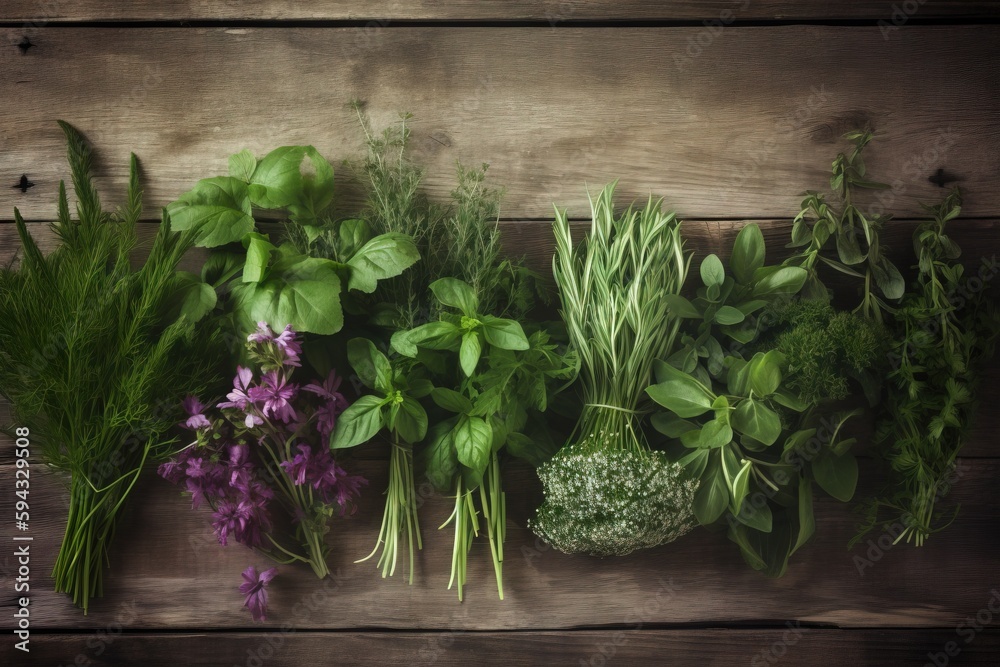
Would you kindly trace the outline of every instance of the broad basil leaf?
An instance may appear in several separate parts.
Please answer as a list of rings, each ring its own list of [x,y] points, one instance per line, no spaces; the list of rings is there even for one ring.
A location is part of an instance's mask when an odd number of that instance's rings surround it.
[[[214,247],[238,241],[254,230],[255,226],[246,183],[231,177],[214,177],[199,181],[193,189],[183,195],[167,207],[172,227],[175,231],[196,230],[198,246]]]
[[[459,309],[465,315],[469,317],[475,316],[479,305],[479,300],[473,288],[466,283],[458,279],[449,277],[436,280],[430,284],[430,288],[438,300],[444,305]]]
[[[361,397],[351,405],[338,417],[335,430],[331,436],[330,447],[336,449],[353,447],[369,441],[379,432],[383,424],[382,410],[383,400],[376,396],[368,395]]]
[[[732,427],[737,431],[745,434],[767,445],[774,444],[781,432],[781,425],[779,415],[759,401],[751,399],[744,399],[737,407],[731,417]]]
[[[368,241],[347,260],[347,265],[351,268],[348,289],[357,290],[367,293],[373,293],[377,286],[377,281],[397,276],[420,259],[419,253],[411,237],[397,233],[387,233],[376,237]]]

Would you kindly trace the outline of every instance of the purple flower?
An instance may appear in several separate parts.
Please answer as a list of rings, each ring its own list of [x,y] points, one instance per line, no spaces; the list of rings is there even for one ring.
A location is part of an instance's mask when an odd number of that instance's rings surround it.
[[[337,408],[337,403],[333,401],[328,401],[321,406],[315,411],[316,425],[317,430],[324,440],[328,440],[331,434],[335,429],[337,416],[342,411]]]
[[[301,345],[297,336],[290,324],[285,326],[284,331],[273,340],[278,349],[284,353],[285,357],[284,364],[288,366],[300,367],[301,365],[299,358],[302,351]]]
[[[302,485],[306,483],[307,476],[310,467],[311,449],[308,445],[300,444],[297,448],[300,453],[294,456],[291,461],[284,461],[280,463],[280,467],[285,470],[289,477],[297,485]]]
[[[247,337],[248,342],[264,345],[272,342],[283,358],[279,361],[284,365],[298,367],[302,366],[299,360],[302,349],[296,333],[290,324],[286,326],[281,334],[276,335],[267,322],[262,321],[258,323],[258,330]]]
[[[211,424],[207,417],[203,414],[207,406],[201,403],[198,398],[188,394],[183,401],[183,407],[185,411],[189,416],[183,425],[190,430],[196,430],[204,428],[209,428]]]
[[[330,402],[335,403],[339,409],[338,414],[346,408],[346,400],[338,390],[343,380],[336,375],[336,371],[331,371],[321,385],[313,383],[304,386],[303,390],[316,394]]]
[[[181,482],[185,477],[185,462],[180,460],[173,460],[162,463],[158,468],[158,475],[175,485]]]
[[[266,586],[277,575],[277,568],[271,568],[258,574],[254,566],[250,566],[241,574],[245,582],[239,586],[240,593],[245,596],[244,606],[250,610],[253,620],[258,622],[266,619],[267,595]]]
[[[213,515],[213,526],[219,541],[222,546],[227,546],[230,533],[236,536],[242,532],[245,522],[239,510],[239,504],[228,500],[224,500],[218,504]]]
[[[287,424],[298,417],[290,402],[296,396],[298,389],[297,385],[289,384],[284,376],[275,371],[270,371],[263,376],[263,383],[254,394],[257,399],[263,402],[263,413],[265,417],[276,418]]]
[[[252,391],[250,385],[253,378],[252,370],[238,365],[236,375],[233,382],[234,390],[227,395],[229,401],[219,403],[217,407],[222,408],[237,408],[241,410],[247,410],[247,407],[257,402],[254,396],[251,395]]]
[[[361,486],[368,483],[363,477],[348,475],[345,470],[338,465],[329,450],[324,448],[319,454],[313,457],[309,469],[309,481],[311,485],[323,501],[329,504],[335,502],[341,507],[341,513],[344,513],[354,497],[359,493]]]
[[[245,492],[249,487],[252,478],[254,466],[249,459],[249,446],[245,444],[236,444],[229,446],[228,450],[229,454],[229,459],[228,470],[230,474],[229,485],[234,488]]]
[[[204,501],[224,497],[227,492],[228,483],[225,474],[225,467],[210,460],[206,461],[203,457],[189,457],[186,462],[186,488],[192,495],[192,506],[197,509]]]

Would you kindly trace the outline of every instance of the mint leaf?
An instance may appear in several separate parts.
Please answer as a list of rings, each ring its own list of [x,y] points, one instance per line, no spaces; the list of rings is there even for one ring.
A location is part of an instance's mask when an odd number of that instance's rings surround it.
[[[397,233],[387,233],[369,240],[348,259],[346,263],[351,269],[348,285],[348,289],[371,293],[376,289],[377,281],[399,275],[421,258],[411,237]],[[357,241],[362,230],[353,224],[347,231],[352,234],[351,241]],[[340,233],[345,233],[343,224]]]
[[[196,230],[197,244],[202,247],[214,247],[238,241],[256,228],[246,184],[232,177],[214,177],[200,180],[193,189],[183,195],[167,207],[172,228],[177,231]]]

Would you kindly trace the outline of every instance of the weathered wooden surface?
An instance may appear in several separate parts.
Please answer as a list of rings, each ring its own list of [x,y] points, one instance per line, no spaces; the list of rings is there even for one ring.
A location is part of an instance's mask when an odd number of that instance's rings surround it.
[[[299,603],[316,593],[317,610],[301,622],[301,629],[539,630],[621,626],[637,608],[645,609],[645,624],[749,624],[789,620],[845,627],[953,627],[983,606],[1000,583],[995,557],[1000,541],[995,522],[1000,490],[995,481],[1000,464],[994,459],[962,460],[950,499],[963,504],[956,523],[921,547],[891,546],[888,535],[872,533],[873,544],[845,549],[857,521],[849,506],[816,494],[817,535],[796,555],[785,577],[773,581],[749,569],[726,536],[699,529],[672,544],[620,558],[603,560],[557,553],[538,541],[524,524],[540,500],[540,488],[533,471],[514,463],[505,469],[510,521],[504,569],[505,600],[498,601],[486,542],[474,546],[464,604],[447,588],[452,538],[449,530],[435,530],[451,511],[452,500],[420,487],[425,544],[412,587],[399,575],[384,581],[373,563],[354,564],[371,550],[377,535],[386,475],[384,461],[355,461],[349,467],[371,478],[371,485],[354,517],[336,521],[328,539],[333,549],[328,561],[334,576],[320,585],[308,569],[284,566],[272,585],[268,629],[296,619]],[[192,511],[177,489],[150,474],[137,489],[121,527],[105,580],[105,599],[93,601],[87,618],[52,589],[46,577],[62,535],[66,498],[58,480],[38,464],[32,470],[32,617],[37,628],[100,628],[113,621],[124,605],[135,605],[134,629],[248,628],[251,624],[236,588],[248,564],[266,565],[266,560],[239,546],[220,547],[212,535],[208,510]],[[8,628],[15,599],[9,584],[0,585],[0,616]],[[0,467],[0,493],[9,496],[11,466]],[[9,582],[14,558],[5,553],[0,559]],[[875,480],[866,474],[858,493],[873,490]]]
[[[430,0],[370,0],[364,4],[349,0],[228,0],[224,2],[205,2],[198,0],[144,0],[119,4],[92,0],[68,2],[29,0],[7,0],[0,9],[0,21],[24,21],[30,27],[54,21],[201,20],[373,20],[378,27],[390,25],[392,20],[490,20],[494,21],[543,20],[555,25],[569,21],[594,20],[646,20],[713,19],[726,23],[737,20],[863,18],[892,20],[894,8],[891,3],[869,0],[849,0],[833,3],[816,0],[665,0],[503,0],[449,0],[445,2]],[[997,15],[999,3],[988,0],[971,1],[923,0],[914,11],[899,10],[903,18],[978,17]]]
[[[914,26],[885,37],[878,27],[785,26],[729,29],[696,52],[688,42],[707,28],[392,28],[359,37],[352,29],[261,28],[41,28],[26,53],[15,47],[0,50],[0,135],[4,156],[0,172],[0,212],[18,205],[28,219],[50,217],[58,180],[66,174],[63,140],[55,119],[65,119],[92,138],[100,149],[106,197],[122,196],[129,149],[139,154],[149,181],[149,205],[161,206],[192,186],[196,178],[226,172],[226,155],[246,147],[260,154],[282,144],[312,143],[333,161],[358,155],[362,143],[357,121],[343,105],[353,97],[367,99],[377,127],[390,123],[398,111],[412,111],[415,155],[427,167],[429,192],[443,198],[454,186],[454,162],[491,162],[493,181],[508,188],[504,218],[550,218],[553,202],[579,216],[586,212],[586,191],[618,177],[623,198],[645,197],[650,191],[665,196],[685,219],[787,217],[806,188],[822,188],[841,133],[871,123],[882,139],[870,150],[869,171],[900,180],[885,196],[900,217],[920,214],[919,202],[936,199],[940,190],[927,180],[941,167],[967,191],[966,216],[1000,216],[1000,105],[995,46],[1000,26]],[[12,187],[24,173],[36,185],[25,194]],[[18,29],[5,28],[0,38],[20,40]]]
[[[175,634],[123,634],[114,623],[102,633],[42,636],[32,642],[33,665],[84,664],[94,667],[141,664],[145,667],[175,667],[180,654],[188,667],[217,667],[221,665],[267,665],[271,667],[295,667],[313,663],[317,656],[330,656],[331,664],[379,667],[391,664],[421,666],[435,665],[512,667],[538,665],[626,665],[633,666],[692,665],[722,667],[743,664],[760,667],[773,664],[804,665],[862,665],[890,667],[929,664],[934,657],[942,664],[995,666],[1000,643],[1000,631],[993,629],[960,634],[953,629],[923,631],[881,630],[849,631],[778,625],[778,629],[629,629],[573,632],[463,633],[312,632],[289,628],[285,633]],[[626,622],[624,628],[635,628],[640,621]],[[3,647],[0,655],[10,655],[8,647]],[[89,662],[74,663],[79,655]],[[129,618],[125,608],[121,618]]]

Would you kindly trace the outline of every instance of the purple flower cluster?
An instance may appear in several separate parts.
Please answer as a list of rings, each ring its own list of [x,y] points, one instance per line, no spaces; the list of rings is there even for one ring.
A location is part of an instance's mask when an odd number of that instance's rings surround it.
[[[351,504],[352,499],[358,495],[361,487],[368,482],[362,477],[349,474],[338,465],[328,449],[322,447],[317,455],[308,444],[299,444],[297,448],[298,452],[290,461],[284,461],[280,464],[293,483],[300,486],[309,484],[324,503],[340,505],[342,516]]]
[[[159,475],[184,488],[191,496],[194,509],[206,503],[213,508],[212,525],[223,547],[233,540],[252,548],[263,548],[272,526],[270,509],[276,499],[288,510],[296,524],[310,563],[323,562],[321,527],[331,514],[329,507],[336,504],[343,516],[367,480],[347,473],[336,461],[326,445],[348,403],[339,391],[341,380],[333,371],[323,380],[301,385],[292,382],[292,375],[301,364],[302,343],[289,325],[278,335],[263,321],[248,339],[249,356],[258,370],[238,365],[231,392],[211,410],[193,395],[182,402],[187,416],[180,426],[195,433],[195,442],[159,468]],[[263,620],[266,606],[265,584],[274,576],[274,568],[257,575],[255,568],[247,568],[242,589],[254,619]],[[293,482],[291,486],[279,479],[284,475]],[[310,532],[320,530],[319,537]]]
[[[183,484],[192,497],[192,505],[195,509],[207,502],[214,508],[213,525],[220,544],[227,546],[230,537],[251,548],[262,546],[262,533],[270,530],[271,524],[269,503],[275,495],[258,477],[254,465],[249,459],[249,447],[244,444],[228,444],[226,459],[206,453],[199,455],[200,448],[186,448],[174,460],[161,464],[158,473],[173,484]]]

